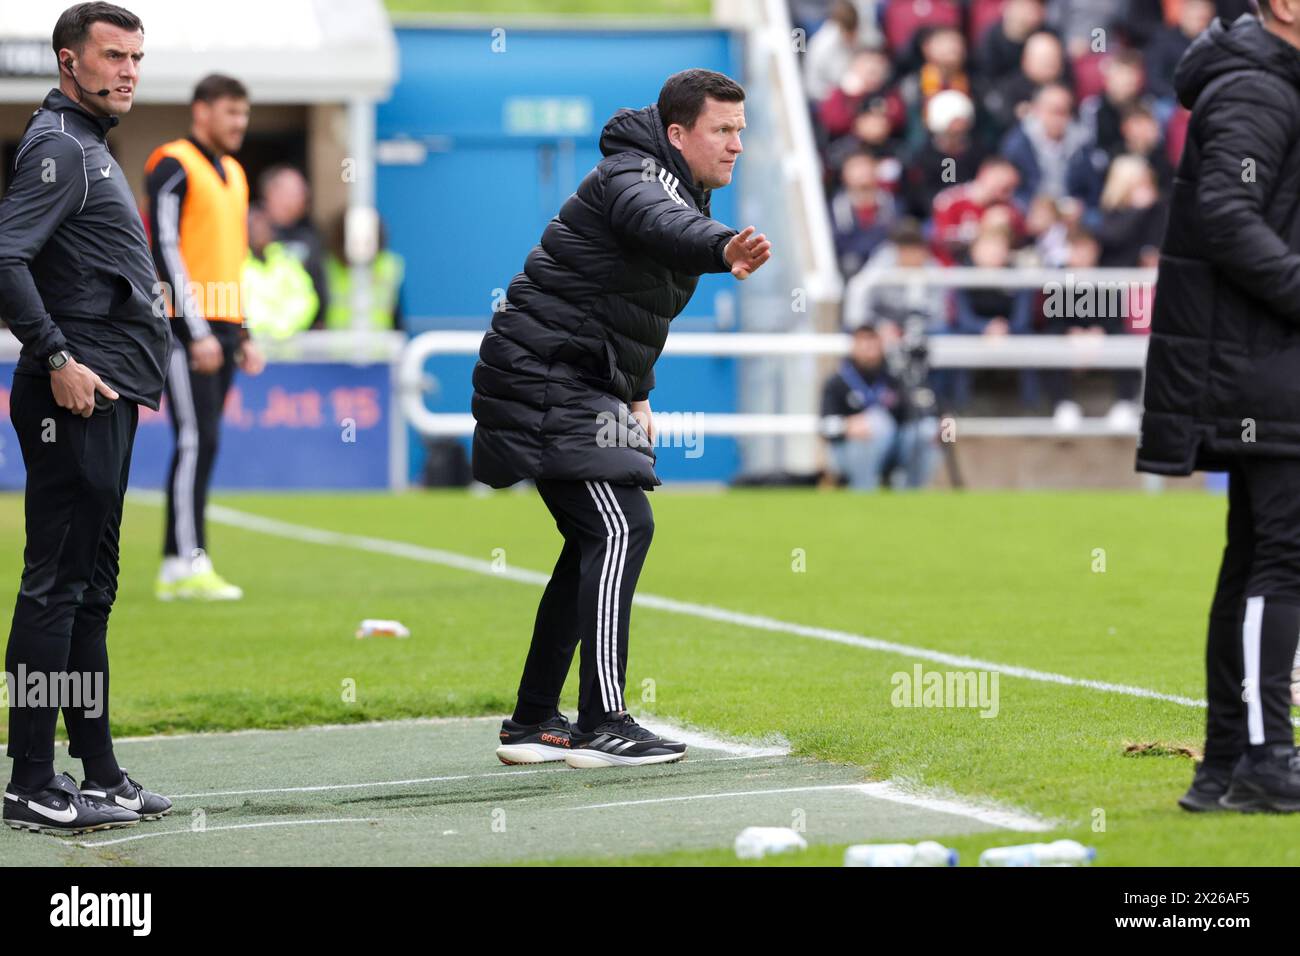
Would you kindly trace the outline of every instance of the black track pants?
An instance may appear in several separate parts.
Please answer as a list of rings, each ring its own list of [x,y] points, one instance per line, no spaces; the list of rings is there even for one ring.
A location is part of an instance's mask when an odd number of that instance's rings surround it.
[[[215,333],[223,344],[224,360],[220,369],[208,375],[190,369],[188,351],[180,344],[175,344],[170,356],[165,385],[168,409],[175,439],[175,447],[169,470],[167,488],[167,517],[163,555],[192,558],[198,550],[206,550],[205,513],[207,494],[218,449],[223,407],[234,377],[238,339],[219,331]]]
[[[44,706],[17,706],[17,690],[11,687],[7,755],[31,761],[52,761],[59,706],[63,705],[71,757],[94,758],[112,753],[107,701],[108,686],[107,623],[116,592],[119,563],[119,531],[138,416],[137,404],[119,398],[111,409],[83,418],[56,405],[47,379],[15,374],[9,410],[26,466],[24,567],[5,656],[6,672],[16,678],[23,673],[30,689],[32,674],[69,675],[79,680],[84,693],[81,699],[44,697]],[[56,683],[47,675],[47,688]]]
[[[519,690],[520,706],[533,710],[557,708],[575,648],[581,644],[578,726],[584,731],[595,727],[607,712],[623,710],[630,616],[633,594],[653,533],[653,516],[647,496],[641,488],[604,482],[537,480],[536,485],[566,542],[538,608],[533,636]]]
[[[1246,747],[1294,742],[1294,733],[1290,718],[1290,676],[1300,632],[1300,460],[1258,458],[1238,460],[1228,471],[1227,541],[1210,615],[1206,657],[1208,702],[1206,760],[1226,763],[1241,755]]]

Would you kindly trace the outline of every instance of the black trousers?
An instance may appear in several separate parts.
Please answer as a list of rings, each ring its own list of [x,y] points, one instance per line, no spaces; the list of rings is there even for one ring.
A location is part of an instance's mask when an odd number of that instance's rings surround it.
[[[556,711],[576,646],[581,645],[578,727],[586,732],[600,723],[607,712],[623,710],[630,617],[633,593],[653,535],[653,517],[647,496],[641,488],[604,482],[538,480],[535,484],[564,538],[564,545],[539,605],[532,639],[518,693],[521,706]]]
[[[108,689],[107,624],[116,593],[119,564],[119,530],[139,407],[125,398],[117,400],[111,409],[84,418],[56,405],[48,379],[15,374],[10,401],[10,416],[17,433],[26,469],[24,567],[5,656],[7,674],[76,675],[100,697],[95,708],[63,706],[71,756],[94,759],[112,752],[107,703]],[[13,706],[18,697],[11,686],[7,756],[34,761],[52,761],[59,706]]]
[[[1228,472],[1227,541],[1210,614],[1206,660],[1208,701],[1206,761],[1225,764],[1235,760],[1249,747],[1294,742],[1294,732],[1290,718],[1290,675],[1300,633],[1300,459],[1240,459]]]
[[[197,551],[206,550],[205,511],[211,475],[218,451],[223,407],[234,378],[238,343],[238,327],[229,322],[213,322],[214,331],[222,345],[224,360],[219,370],[209,375],[190,369],[188,351],[180,342],[175,342],[169,361],[165,386],[169,416],[176,441],[168,475],[164,556],[194,557]],[[230,326],[228,331],[217,326]]]

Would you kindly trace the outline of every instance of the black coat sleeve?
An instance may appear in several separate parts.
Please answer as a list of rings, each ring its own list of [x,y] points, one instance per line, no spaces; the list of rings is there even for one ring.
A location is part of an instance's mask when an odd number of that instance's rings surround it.
[[[178,341],[187,347],[193,341],[212,334],[199,303],[192,294],[189,277],[180,246],[181,213],[187,188],[187,177],[181,162],[169,156],[160,160],[146,178],[151,244],[151,249],[159,277],[171,291],[168,297],[172,305],[171,328]]]
[[[1300,323],[1300,256],[1272,229],[1266,218],[1271,183],[1279,181],[1297,121],[1290,98],[1280,93],[1276,80],[1248,73],[1219,90],[1208,102],[1199,104],[1196,135],[1203,146],[1196,197],[1207,258],[1218,267],[1226,279],[1245,292],[1268,303],[1276,313]],[[1254,176],[1247,176],[1246,159],[1253,162]]]
[[[664,267],[689,275],[731,271],[721,252],[736,231],[691,208],[646,166],[624,164],[611,169],[605,195],[608,220],[615,235],[630,247],[643,252]]]
[[[88,190],[84,151],[73,137],[55,132],[38,133],[21,152],[9,186],[0,202],[0,315],[28,353],[40,359],[67,346],[66,340],[45,307],[31,271],[31,264],[58,227],[84,205]],[[69,263],[68,283],[78,281]]]

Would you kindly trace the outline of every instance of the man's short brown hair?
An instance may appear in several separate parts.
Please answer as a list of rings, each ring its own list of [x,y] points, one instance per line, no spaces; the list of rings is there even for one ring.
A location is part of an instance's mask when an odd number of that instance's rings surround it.
[[[202,102],[210,104],[222,98],[228,98],[240,100],[249,100],[249,95],[247,89],[238,79],[220,74],[210,74],[199,81],[194,89],[191,103]]]
[[[139,17],[122,7],[106,2],[86,2],[69,7],[60,16],[53,31],[52,44],[56,57],[60,49],[70,49],[80,53],[90,33],[91,26],[97,22],[106,22],[126,30],[144,32],[143,24]]]
[[[657,104],[661,122],[665,130],[675,122],[688,129],[692,129],[704,107],[706,98],[729,102],[744,102],[745,92],[738,83],[721,73],[697,68],[684,70],[670,76],[661,89]]]

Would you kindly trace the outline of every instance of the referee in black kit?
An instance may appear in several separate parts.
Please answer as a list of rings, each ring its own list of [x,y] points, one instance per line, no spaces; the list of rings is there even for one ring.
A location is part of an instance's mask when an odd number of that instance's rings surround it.
[[[1261,0],[1262,16],[1244,15],[1230,25],[1218,19],[1190,47],[1175,72],[1179,99],[1192,113],[1185,152],[1179,166],[1159,271],[1148,357],[1138,470],[1184,476],[1199,468],[1228,472],[1227,542],[1208,621],[1207,668],[1208,713],[1204,759],[1180,805],[1191,811],[1300,811],[1300,767],[1290,715],[1289,677],[1300,633],[1300,1]]]
[[[538,609],[514,713],[502,726],[497,756],[505,764],[564,760],[573,767],[652,764],[683,759],[686,745],[663,739],[634,722],[623,702],[632,594],[654,530],[647,491],[658,485],[648,396],[671,320],[686,307],[703,273],[727,273],[743,280],[770,258],[770,244],[750,227],[739,233],[710,218],[710,192],[731,182],[744,124],[744,89],[721,73],[693,68],[668,77],[654,106],[617,111],[599,137],[603,158],[562,206],[509,286],[506,304],[494,316],[473,375],[474,477],[496,488],[532,478],[565,543]],[[573,731],[557,705],[577,645],[581,644],[578,727]]]
[[[163,815],[172,804],[131,780],[115,761],[108,717],[107,625],[117,585],[120,523],[139,405],[158,409],[170,336],[165,312],[154,308],[156,272],[132,191],[107,146],[106,134],[132,106],[144,40],[141,20],[121,7],[99,2],[72,6],[61,15],[52,35],[61,81],[31,118],[18,147],[0,208],[0,314],[23,345],[10,394],[10,412],[26,466],[24,567],[6,651],[5,670],[20,686],[28,675],[45,674],[49,687],[68,686],[68,676],[95,695],[93,708],[54,698],[19,703],[18,687],[11,687],[8,747],[14,774],[4,793],[3,820],[15,829],[73,832],[128,825]],[[86,778],[79,790],[69,775],[54,773],[54,737],[62,705],[71,755],[82,760]]]

